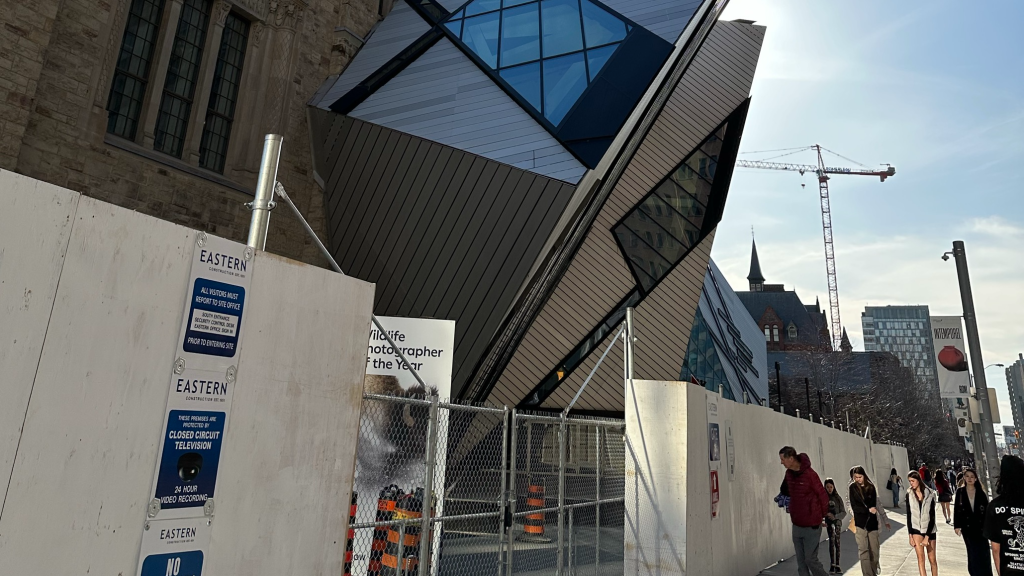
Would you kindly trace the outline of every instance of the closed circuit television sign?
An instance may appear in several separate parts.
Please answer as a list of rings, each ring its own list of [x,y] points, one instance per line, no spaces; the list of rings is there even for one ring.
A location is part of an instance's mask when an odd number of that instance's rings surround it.
[[[201,576],[204,560],[208,555],[218,477],[236,377],[245,305],[254,262],[254,251],[246,246],[197,232],[189,283],[169,387],[159,454],[140,552],[137,576]]]

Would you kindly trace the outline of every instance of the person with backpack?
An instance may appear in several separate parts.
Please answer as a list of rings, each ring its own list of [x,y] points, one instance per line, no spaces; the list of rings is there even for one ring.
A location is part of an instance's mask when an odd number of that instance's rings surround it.
[[[983,534],[991,543],[992,556],[996,566],[996,573],[1000,576],[1024,576],[1024,498],[1024,462],[1017,456],[1007,455],[1002,458],[999,476],[996,485],[996,496],[986,508]]]
[[[933,490],[935,490],[934,481],[931,472],[926,463],[922,463],[922,465],[918,471],[920,478],[924,483],[927,486]]]
[[[822,524],[829,512],[829,496],[817,473],[812,469],[810,459],[806,453],[798,453],[792,446],[785,446],[779,452],[781,464],[786,468],[784,486],[781,491],[789,495],[789,511],[793,525],[792,534],[798,569],[800,576],[828,576],[818,556]]]
[[[989,545],[983,533],[984,520],[989,502],[986,494],[978,479],[976,471],[971,468],[963,472],[964,486],[959,488],[956,493],[954,505],[953,524],[956,534],[963,538],[967,552],[968,572],[970,576],[992,576],[992,565],[989,555]]]
[[[952,516],[950,508],[950,503],[952,502],[953,490],[954,490],[948,480],[948,475],[941,467],[937,472],[935,476],[936,491],[938,496],[938,501],[941,507],[946,523],[951,525],[952,521]]]

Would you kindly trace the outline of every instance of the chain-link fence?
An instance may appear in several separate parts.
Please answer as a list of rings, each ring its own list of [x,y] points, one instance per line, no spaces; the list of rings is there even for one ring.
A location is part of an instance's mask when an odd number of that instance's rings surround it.
[[[592,575],[621,573],[623,549],[624,424],[621,420],[565,418],[492,407],[440,402],[435,398],[411,398],[364,395],[346,574],[366,576],[558,575]]]

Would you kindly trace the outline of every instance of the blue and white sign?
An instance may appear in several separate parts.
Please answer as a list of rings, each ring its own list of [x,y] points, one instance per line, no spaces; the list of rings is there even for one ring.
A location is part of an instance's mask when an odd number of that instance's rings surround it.
[[[185,352],[233,358],[236,353],[240,327],[240,322],[244,305],[245,291],[243,287],[202,278],[196,278],[193,283],[193,287],[188,321],[182,347]]]
[[[172,410],[168,419],[164,438],[155,496],[160,501],[161,509],[168,509],[201,506],[214,495],[225,422],[225,412]]]
[[[201,576],[211,533],[211,523],[204,519],[159,520],[147,522],[143,535],[141,548],[139,576]]]
[[[196,232],[187,300],[184,305],[175,355],[169,366],[171,371],[159,456],[154,476],[152,495],[146,506],[147,516],[136,576],[200,576],[208,552],[209,536],[214,518],[214,503],[225,435],[227,431],[234,388],[242,384],[236,377],[240,352],[245,305],[255,261],[255,252],[244,245]]]

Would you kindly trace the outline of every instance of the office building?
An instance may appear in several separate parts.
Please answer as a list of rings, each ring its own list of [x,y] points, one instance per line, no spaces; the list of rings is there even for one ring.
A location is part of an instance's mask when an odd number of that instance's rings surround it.
[[[1019,431],[1024,427],[1024,354],[1019,354],[1018,360],[1004,368],[1008,390],[1008,396],[1010,401],[1013,421],[1013,428]]]
[[[888,305],[886,306],[867,306],[861,316],[865,351],[889,352],[896,356],[902,364],[912,370],[916,378],[926,389],[938,394],[938,379],[934,357],[934,347],[928,305],[914,305],[898,306]]]
[[[765,29],[746,21],[718,21],[725,3],[712,0],[557,0],[502,2],[495,0],[400,0],[393,7],[341,75],[327,77],[308,105],[316,177],[324,185],[328,246],[346,273],[377,284],[375,312],[380,315],[446,318],[457,322],[452,394],[461,399],[553,411],[567,406],[618,330],[628,307],[633,307],[637,338],[634,366],[635,378],[678,380],[686,355],[716,227],[721,218],[749,103],[749,92]],[[621,414],[624,406],[622,353],[617,343],[573,408],[591,413]]]

